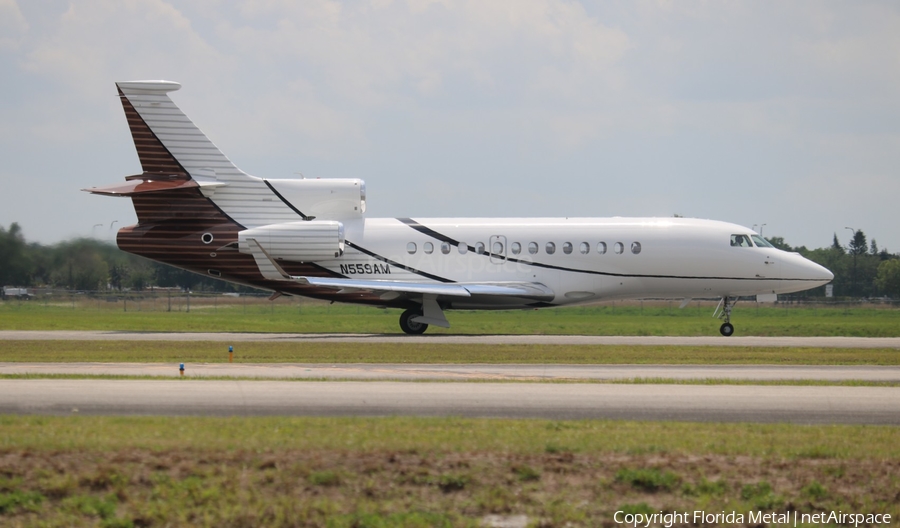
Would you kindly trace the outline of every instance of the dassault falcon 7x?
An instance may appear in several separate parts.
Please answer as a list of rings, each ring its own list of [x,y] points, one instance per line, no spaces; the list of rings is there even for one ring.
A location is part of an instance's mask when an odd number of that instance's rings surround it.
[[[172,101],[168,94],[181,86],[169,81],[139,81],[116,83],[143,172],[126,178],[124,184],[84,189],[91,193],[132,198],[138,224],[118,230],[117,243],[122,250],[191,271],[276,292],[342,302],[401,308],[400,328],[408,334],[421,334],[430,325],[450,327],[444,311],[455,309],[510,309],[559,306],[603,300],[653,298],[720,298],[721,335],[734,334],[730,318],[734,302],[741,296],[773,297],[827,284],[833,273],[799,255],[778,250],[750,229],[726,222],[680,218],[366,218],[366,187],[361,179],[270,179],[251,176],[237,168]]]

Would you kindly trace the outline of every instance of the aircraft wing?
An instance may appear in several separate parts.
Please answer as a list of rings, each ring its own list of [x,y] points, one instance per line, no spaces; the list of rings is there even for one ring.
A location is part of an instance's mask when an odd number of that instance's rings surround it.
[[[392,298],[403,296],[455,297],[462,298],[476,296],[513,297],[541,301],[550,301],[556,295],[551,289],[539,283],[518,282],[424,283],[408,281],[382,280],[363,280],[343,278],[332,278],[292,276],[281,267],[256,240],[251,238],[247,240],[251,252],[263,276],[268,279],[282,281],[294,281],[302,284],[335,289],[343,292],[366,291],[398,294]]]
[[[512,282],[482,283],[453,283],[447,284],[423,283],[387,280],[362,280],[341,278],[291,277],[291,279],[304,284],[337,289],[347,292],[361,290],[379,292],[393,292],[420,295],[427,294],[440,296],[461,297],[484,296],[503,296],[533,299],[537,301],[548,301],[553,299],[554,292],[542,284],[536,283]]]

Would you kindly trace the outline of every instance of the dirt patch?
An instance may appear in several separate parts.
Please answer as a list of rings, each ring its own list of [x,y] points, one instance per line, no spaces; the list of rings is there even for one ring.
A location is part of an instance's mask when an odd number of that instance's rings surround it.
[[[187,526],[200,525],[231,526],[455,526],[476,525],[489,515],[525,515],[533,526],[615,526],[612,515],[618,510],[652,513],[660,511],[785,511],[814,512],[835,510],[900,514],[900,460],[789,459],[741,456],[549,452],[545,453],[379,451],[349,452],[338,449],[309,451],[183,450],[152,450],[131,448],[108,452],[6,450],[0,453],[0,524],[21,525]]]

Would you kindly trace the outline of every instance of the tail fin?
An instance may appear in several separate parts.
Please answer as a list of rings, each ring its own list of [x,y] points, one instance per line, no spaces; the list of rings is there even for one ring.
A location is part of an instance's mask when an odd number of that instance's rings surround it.
[[[212,170],[217,180],[254,179],[236,167],[173,102],[167,94],[180,88],[181,84],[168,81],[133,81],[116,83],[118,88],[141,163],[145,172],[164,172],[178,170],[194,177],[199,175],[201,179]]]
[[[141,164],[145,173],[155,174],[164,179],[192,179],[199,185],[200,191],[223,212],[239,224],[248,227],[297,220],[297,214],[274,195],[262,179],[251,176],[238,169],[174,103],[167,94],[181,88],[179,83],[167,81],[132,81],[117,83],[118,89]]]

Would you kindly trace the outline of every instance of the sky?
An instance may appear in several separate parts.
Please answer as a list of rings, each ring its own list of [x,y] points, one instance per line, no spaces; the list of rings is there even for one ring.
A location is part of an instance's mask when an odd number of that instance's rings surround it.
[[[900,253],[900,4],[894,1],[713,1],[429,0],[200,0],[177,2],[161,0],[0,0],[0,227],[19,222],[27,240],[48,244],[79,236],[113,240],[116,229],[137,222],[129,199],[89,195],[79,189],[119,182],[141,171],[113,82],[162,78],[183,84],[170,97],[245,172],[267,178],[361,178],[367,182],[367,217],[526,217],[683,216],[731,221],[809,248],[829,246],[835,233],[846,246],[854,229],[861,229],[883,249]]]

